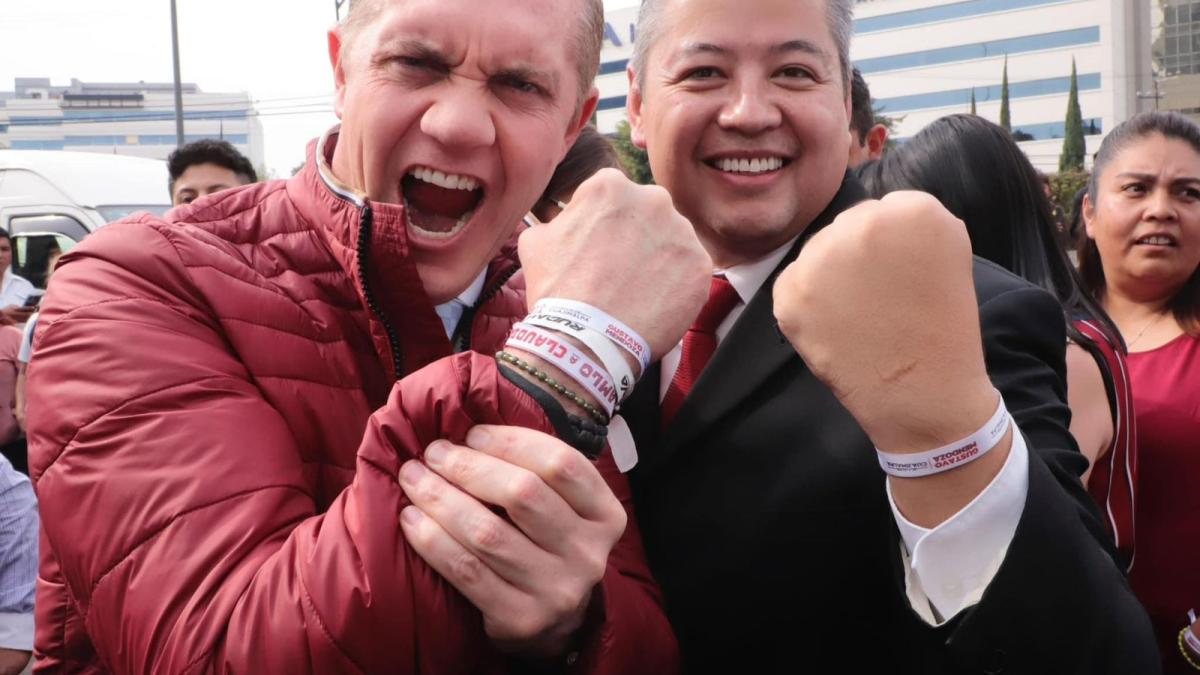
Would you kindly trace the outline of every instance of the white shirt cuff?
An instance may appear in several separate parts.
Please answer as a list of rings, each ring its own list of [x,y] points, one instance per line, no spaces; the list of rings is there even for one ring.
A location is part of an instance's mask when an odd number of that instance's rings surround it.
[[[893,498],[890,477],[887,483],[887,495],[903,541],[900,552],[904,565],[907,596],[915,612],[931,625],[939,626],[964,609],[978,603],[1004,559],[1023,511],[1028,491],[1028,449],[1020,429],[1014,429],[1010,451],[1004,465],[988,486],[961,510],[933,529],[927,529],[913,524],[902,515]]]
[[[32,651],[34,640],[34,615],[30,613],[0,613],[0,648],[24,651]]]

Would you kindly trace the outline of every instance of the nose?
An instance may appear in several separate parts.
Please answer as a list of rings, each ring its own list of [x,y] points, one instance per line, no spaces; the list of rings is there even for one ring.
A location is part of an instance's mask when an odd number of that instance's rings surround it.
[[[755,78],[742,78],[735,81],[734,95],[727,103],[719,115],[718,124],[725,129],[747,135],[753,135],[761,133],[777,126],[781,123],[781,112],[778,106],[772,99],[768,90],[769,84]]]
[[[477,91],[478,83],[451,81],[438,92],[435,99],[422,115],[420,126],[422,131],[446,148],[460,151],[492,146],[496,139],[496,131],[488,103],[483,93]]]
[[[1146,203],[1146,210],[1144,216],[1145,220],[1162,221],[1172,221],[1178,216],[1173,196],[1167,186],[1158,186],[1151,194]]]

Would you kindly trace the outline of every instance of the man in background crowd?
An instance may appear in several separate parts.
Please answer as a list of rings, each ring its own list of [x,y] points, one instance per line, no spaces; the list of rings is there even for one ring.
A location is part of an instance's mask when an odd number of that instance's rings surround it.
[[[13,254],[13,242],[10,235],[6,230],[0,229],[0,266],[3,270],[3,279],[0,283],[0,325],[11,326],[24,324],[35,308],[23,306],[26,301],[36,290],[33,284],[12,270]]]
[[[180,147],[168,156],[169,190],[173,206],[188,204],[200,197],[231,188],[256,182],[258,178],[250,161],[225,140],[204,139]]]
[[[38,561],[38,509],[32,486],[28,477],[14,469],[7,459],[0,457],[0,675],[14,675],[21,672],[30,660],[34,638],[34,600]]]
[[[871,95],[867,84],[858,68],[853,68],[851,84],[851,117],[849,130],[851,137],[849,153],[849,168],[855,168],[865,162],[879,159],[886,148],[889,132],[884,124],[876,123]]]

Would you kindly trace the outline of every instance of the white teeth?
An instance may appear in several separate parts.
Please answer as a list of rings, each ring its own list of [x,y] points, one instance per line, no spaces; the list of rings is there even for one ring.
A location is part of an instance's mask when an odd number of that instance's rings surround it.
[[[425,167],[415,167],[409,171],[409,175],[426,182],[448,189],[452,189],[472,191],[479,187],[479,181],[474,178],[462,175],[445,173]]]
[[[1152,245],[1171,245],[1171,241],[1168,237],[1162,236],[1149,236],[1141,239],[1139,242]]]
[[[761,173],[780,169],[783,165],[783,159],[779,157],[766,157],[762,158],[745,159],[723,158],[716,161],[716,166],[720,171],[735,173]]]

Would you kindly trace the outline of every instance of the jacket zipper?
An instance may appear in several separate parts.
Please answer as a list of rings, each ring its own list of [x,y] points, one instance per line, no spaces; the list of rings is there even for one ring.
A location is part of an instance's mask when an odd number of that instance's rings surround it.
[[[369,255],[373,221],[373,214],[369,204],[364,204],[360,213],[360,219],[357,246],[357,259],[361,290],[368,309],[384,327],[391,351],[395,377],[398,381],[403,375],[401,345],[395,330],[389,319],[383,312],[376,301],[371,289],[369,281],[367,260]]]

